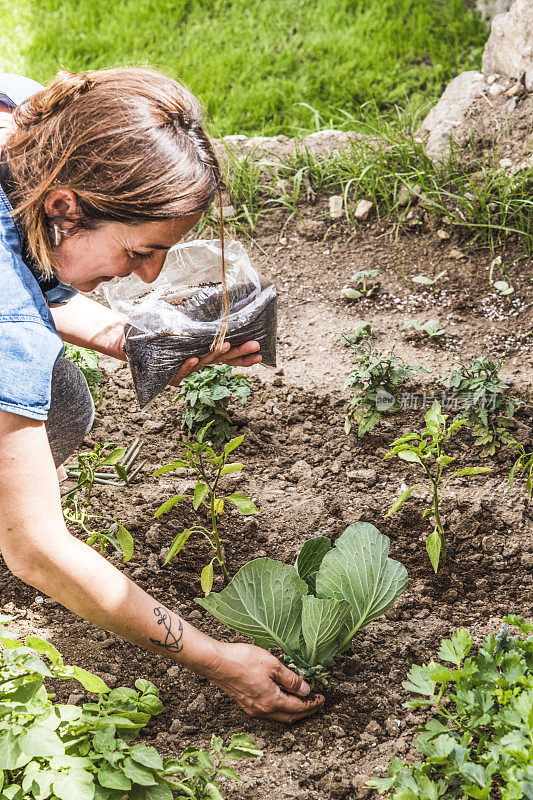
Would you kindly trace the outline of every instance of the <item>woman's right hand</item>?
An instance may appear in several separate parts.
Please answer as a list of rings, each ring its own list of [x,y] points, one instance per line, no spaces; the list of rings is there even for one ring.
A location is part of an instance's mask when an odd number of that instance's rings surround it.
[[[285,666],[275,657],[261,648],[245,644],[231,644],[217,642],[217,659],[203,674],[213,683],[229,695],[249,716],[266,718],[284,722],[294,722],[314,713],[324,705],[324,697],[316,693],[309,697],[310,687],[304,680]]]

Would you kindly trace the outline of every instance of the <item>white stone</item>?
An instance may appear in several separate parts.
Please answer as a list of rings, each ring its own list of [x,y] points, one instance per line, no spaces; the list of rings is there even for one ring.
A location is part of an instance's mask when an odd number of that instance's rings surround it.
[[[483,71],[485,75],[496,73],[504,77],[519,79],[525,75],[525,86],[528,91],[533,91],[533,0],[516,0],[508,12],[499,14],[493,19],[490,36],[485,46],[483,57]]]
[[[231,205],[227,205],[222,207],[222,215],[224,219],[227,219],[235,216],[236,212],[235,206]]]
[[[454,130],[465,124],[470,109],[486,84],[479,79],[484,77],[478,71],[467,71],[457,76],[446,88],[440,99],[422,122],[421,131],[426,138],[426,151],[431,158],[438,161],[446,157],[449,153],[450,143]]]
[[[334,195],[329,198],[329,214],[332,219],[337,219],[343,216],[343,197],[340,195]]]
[[[366,220],[374,206],[373,202],[366,199],[361,199],[357,204],[354,214],[355,218],[359,220]]]

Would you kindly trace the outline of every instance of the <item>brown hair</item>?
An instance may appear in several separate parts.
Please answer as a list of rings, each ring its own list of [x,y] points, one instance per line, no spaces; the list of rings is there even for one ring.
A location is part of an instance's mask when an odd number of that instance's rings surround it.
[[[220,168],[211,143],[202,126],[201,105],[189,91],[172,79],[152,69],[126,67],[84,73],[60,72],[49,86],[34,95],[14,111],[15,129],[5,148],[15,214],[26,234],[29,253],[45,276],[53,274],[54,258],[50,237],[51,220],[45,215],[44,202],[47,192],[59,188],[67,188],[75,192],[81,215],[75,221],[80,228],[94,229],[107,220],[130,224],[187,216],[207,209],[221,183]]]

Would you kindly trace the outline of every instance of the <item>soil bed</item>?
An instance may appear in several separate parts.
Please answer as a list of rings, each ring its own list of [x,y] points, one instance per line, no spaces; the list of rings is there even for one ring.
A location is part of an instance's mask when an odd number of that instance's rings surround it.
[[[525,404],[518,412],[518,439],[532,446],[531,409],[531,287],[526,283],[532,260],[520,260],[505,277],[516,288],[511,303],[492,294],[486,275],[492,257],[487,250],[470,251],[453,239],[443,242],[432,231],[392,241],[388,225],[374,223],[355,236],[339,223],[329,229],[319,205],[297,223],[288,225],[280,244],[278,223],[271,219],[258,241],[263,251],[250,247],[253,264],[277,285],[279,293],[279,369],[253,368],[253,394],[245,407],[234,411],[235,431],[247,434],[239,456],[248,466],[242,474],[227,478],[228,489],[245,492],[259,504],[261,515],[243,520],[231,511],[219,522],[232,572],[251,558],[265,555],[291,562],[304,540],[320,533],[335,538],[353,521],[369,521],[391,537],[391,555],[406,565],[410,581],[406,592],[387,615],[357,636],[348,655],[336,659],[322,714],[291,726],[247,718],[228,698],[201,679],[80,620],[49,599],[36,603],[36,592],[6,573],[0,580],[3,608],[19,614],[16,629],[49,638],[67,659],[101,675],[109,684],[132,685],[137,677],[149,677],[158,685],[167,711],[152,721],[144,738],[166,754],[209,739],[213,732],[226,736],[244,729],[257,739],[266,752],[262,760],[239,765],[244,781],[230,796],[242,800],[266,797],[316,799],[364,797],[367,776],[382,772],[391,756],[414,757],[412,730],[423,717],[401,707],[407,696],[401,685],[411,664],[435,657],[441,639],[463,624],[477,640],[499,630],[502,616],[513,611],[530,617],[533,612],[533,517],[521,481],[511,491],[506,480],[513,460],[510,447],[486,462],[493,472],[452,485],[443,510],[449,532],[449,560],[435,576],[423,546],[429,526],[421,518],[424,498],[410,501],[391,519],[382,518],[404,484],[414,483],[416,471],[400,461],[381,461],[389,443],[404,431],[422,428],[424,410],[443,392],[435,383],[453,369],[453,352],[507,357],[502,373]],[[233,635],[196,606],[193,599],[200,594],[199,573],[208,553],[201,541],[192,542],[167,568],[159,567],[173,535],[194,518],[194,513],[181,508],[154,521],[153,513],[163,500],[191,482],[175,472],[153,479],[153,470],[176,457],[182,437],[179,412],[170,390],[142,414],[137,408],[127,366],[108,363],[108,399],[88,442],[143,440],[142,457],[148,460],[142,481],[128,488],[98,487],[94,507],[119,519],[135,536],[135,554],[127,566],[114,554],[110,560],[164,603],[206,632],[231,640]],[[371,323],[379,347],[396,342],[396,353],[429,371],[409,388],[406,412],[385,419],[375,431],[360,440],[343,432],[343,411],[348,395],[341,389],[349,367],[348,351],[331,338],[362,318]],[[356,270],[377,267],[382,286],[377,296],[351,305],[340,299],[340,288]],[[423,321],[437,316],[447,333],[441,340],[420,343],[406,335],[401,323],[412,316]],[[479,463],[478,452],[461,431],[451,452],[462,466]],[[410,282],[415,274],[434,275],[445,268],[447,273],[434,294]],[[65,699],[74,686],[58,686],[58,696]]]

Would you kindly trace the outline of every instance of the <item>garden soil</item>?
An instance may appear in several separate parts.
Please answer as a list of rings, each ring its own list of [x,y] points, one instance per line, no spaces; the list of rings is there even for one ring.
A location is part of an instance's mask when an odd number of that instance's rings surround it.
[[[265,749],[262,759],[238,765],[244,780],[229,792],[234,800],[360,798],[370,793],[363,785],[370,775],[382,774],[391,756],[414,759],[413,734],[424,715],[402,707],[408,696],[402,685],[410,665],[436,657],[440,641],[459,626],[466,626],[478,644],[485,634],[498,631],[506,613],[533,614],[533,515],[520,480],[512,491],[506,482],[513,458],[509,447],[488,462],[490,474],[453,482],[443,508],[448,535],[449,560],[435,576],[424,548],[428,525],[420,518],[426,502],[415,494],[392,518],[383,518],[397,494],[417,478],[415,467],[396,460],[381,461],[391,441],[404,431],[421,428],[423,412],[442,391],[435,382],[451,372],[456,352],[506,358],[502,373],[525,404],[517,413],[517,437],[531,449],[532,315],[531,260],[522,259],[510,267],[505,278],[516,288],[510,302],[493,294],[488,283],[489,250],[471,250],[453,234],[446,240],[425,227],[396,239],[393,227],[373,221],[354,231],[328,219],[326,198],[287,225],[280,240],[281,218],[269,216],[250,252],[255,268],[275,281],[279,292],[278,369],[252,368],[253,395],[245,407],[233,408],[234,432],[247,435],[238,455],[247,469],[227,478],[227,490],[248,493],[260,507],[260,515],[245,519],[230,511],[219,520],[231,571],[253,558],[266,555],[292,562],[305,539],[321,534],[337,538],[348,524],[360,520],[371,522],[391,538],[391,555],[405,564],[409,575],[408,589],[386,616],[357,634],[348,653],[336,659],[322,713],[292,725],[250,719],[219,690],[183,669],[89,625],[3,571],[0,583],[3,608],[18,617],[12,631],[46,637],[65,654],[66,660],[100,674],[110,685],[133,685],[136,677],[147,677],[158,685],[166,711],[152,720],[141,738],[169,755],[191,743],[206,744],[213,732],[225,736],[245,730]],[[119,519],[135,536],[135,555],[126,566],[116,554],[109,559],[161,602],[213,636],[235,641],[233,634],[194,604],[200,592],[199,571],[210,557],[203,542],[191,540],[178,559],[161,568],[170,540],[196,516],[183,506],[155,521],[152,514],[165,498],[192,485],[186,474],[172,473],[151,477],[156,468],[176,457],[183,439],[175,390],[168,390],[143,413],[138,410],[127,365],[105,361],[108,399],[86,444],[107,441],[130,443],[136,436],[142,437],[143,480],[125,488],[97,487],[93,508]],[[349,396],[342,386],[349,367],[349,352],[334,339],[361,317],[372,324],[380,347],[395,344],[397,354],[427,370],[405,393],[406,412],[385,419],[375,431],[360,440],[343,432],[343,410]],[[373,298],[350,304],[340,298],[340,289],[356,270],[378,268],[382,286]],[[447,335],[433,342],[410,338],[401,325],[406,318],[438,318]],[[461,466],[480,463],[466,433],[461,431],[451,452]],[[447,270],[434,293],[411,281],[416,274],[433,275]],[[58,697],[82,703],[84,695],[75,684],[59,684]],[[505,265],[520,257],[512,249],[502,254]]]

